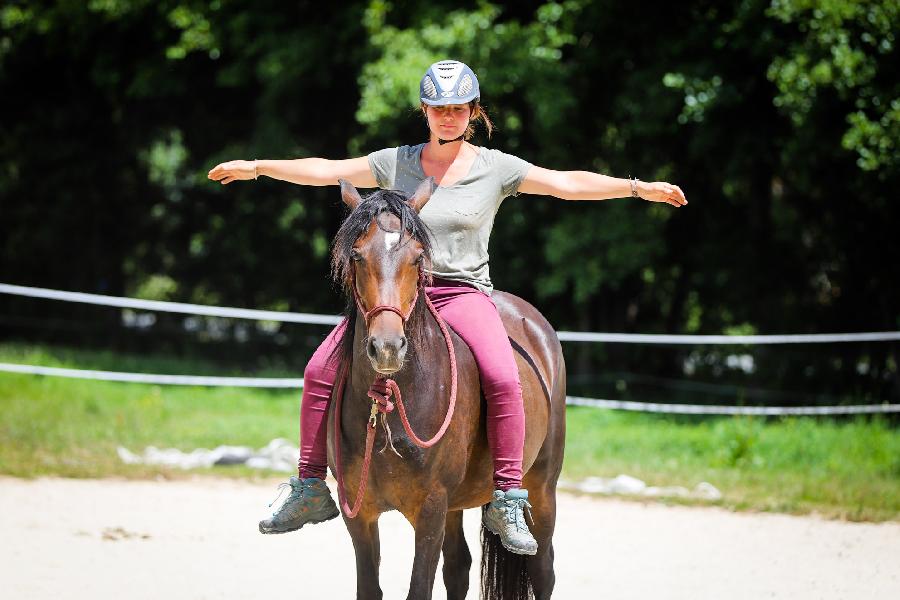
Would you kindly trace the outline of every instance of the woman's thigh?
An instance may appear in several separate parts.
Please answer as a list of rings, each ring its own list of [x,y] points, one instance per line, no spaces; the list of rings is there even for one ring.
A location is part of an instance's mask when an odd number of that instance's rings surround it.
[[[462,288],[463,292],[455,288],[453,293],[440,294],[439,301],[435,303],[439,313],[453,330],[467,343],[473,354],[483,377],[490,379],[518,379],[518,373],[513,352],[506,331],[496,307],[490,297],[478,290]]]
[[[338,369],[338,361],[335,352],[342,339],[346,326],[346,319],[335,327],[326,337],[314,352],[307,365],[304,371],[304,378],[312,377],[319,378],[324,374],[325,378],[330,378]]]

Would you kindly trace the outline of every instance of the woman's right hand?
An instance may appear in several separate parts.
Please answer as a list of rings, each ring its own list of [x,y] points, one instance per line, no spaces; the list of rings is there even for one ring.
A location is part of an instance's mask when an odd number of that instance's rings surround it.
[[[214,181],[218,181],[225,185],[233,181],[257,179],[257,168],[256,161],[238,160],[234,160],[218,164],[208,172],[208,178]]]

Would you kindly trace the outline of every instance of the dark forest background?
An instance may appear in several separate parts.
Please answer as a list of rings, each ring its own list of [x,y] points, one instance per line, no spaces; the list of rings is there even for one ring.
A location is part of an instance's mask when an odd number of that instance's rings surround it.
[[[267,179],[221,186],[206,179],[207,169],[229,158],[353,157],[387,146],[424,141],[427,132],[417,112],[417,82],[430,63],[449,56],[470,64],[481,79],[483,102],[499,129],[491,140],[475,140],[549,168],[576,169],[678,183],[691,203],[682,209],[628,200],[572,203],[541,197],[510,197],[501,208],[491,242],[494,285],[532,301],[559,330],[704,334],[822,333],[900,329],[900,57],[897,50],[900,10],[898,2],[763,0],[652,3],[574,0],[562,2],[346,2],[89,0],[32,3],[3,2],[0,14],[0,282],[67,290],[252,308],[337,313],[344,303],[328,277],[328,246],[344,213],[336,187],[306,188]],[[898,342],[824,345],[717,347],[565,344],[574,394],[643,400],[790,404],[880,401],[900,399]],[[298,372],[324,331],[321,327],[126,313],[119,310],[0,295],[0,339],[209,358],[232,370]]]

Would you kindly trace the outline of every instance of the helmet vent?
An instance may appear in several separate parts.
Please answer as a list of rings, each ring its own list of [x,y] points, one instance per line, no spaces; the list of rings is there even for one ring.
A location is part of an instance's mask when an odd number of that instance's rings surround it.
[[[457,95],[461,97],[466,95],[470,93],[472,89],[473,85],[472,78],[467,73],[463,78],[458,88]]]
[[[430,98],[437,98],[437,91],[434,83],[430,76],[425,76],[423,83],[423,90],[426,96]]]

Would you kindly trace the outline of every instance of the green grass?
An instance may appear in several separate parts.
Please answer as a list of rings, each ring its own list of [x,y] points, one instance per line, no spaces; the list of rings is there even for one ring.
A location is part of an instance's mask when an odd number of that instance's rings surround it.
[[[275,437],[297,440],[300,391],[146,385],[0,373],[0,473],[18,476],[60,475],[70,477],[99,477],[113,475],[130,477],[177,476],[180,471],[163,467],[125,465],[119,459],[115,449],[120,445],[140,454],[147,445],[187,450],[224,444],[262,447]],[[144,360],[107,353],[13,346],[0,344],[0,361],[51,366],[176,374],[210,374],[227,375],[200,361],[189,362],[156,358]],[[249,474],[250,469],[214,468],[217,474]]]
[[[567,414],[567,448],[563,477],[569,481],[589,476],[611,477],[623,472],[657,486],[678,485],[692,488],[702,481],[709,481],[724,493],[719,504],[733,509],[807,513],[857,520],[896,520],[900,514],[900,434],[883,418],[863,418],[832,420],[813,418],[679,418],[572,407]],[[118,445],[139,453],[148,445],[186,450],[223,444],[262,447],[275,437],[297,439],[299,392],[292,390],[271,391],[229,388],[204,388],[114,383],[0,373],[0,473],[23,477],[54,475],[73,477],[180,477],[183,471],[164,467],[124,465],[116,455]],[[233,375],[202,361],[121,356],[117,354],[0,344],[0,361],[68,367],[181,374]],[[264,477],[272,475],[244,468],[218,467],[206,470],[217,475]],[[300,376],[296,373],[266,373],[270,375]]]
[[[692,488],[703,480],[713,484],[725,495],[722,504],[730,508],[797,513],[814,513],[855,520],[876,520],[897,519],[900,514],[900,434],[882,418],[857,418],[846,420],[830,420],[812,417],[771,419],[743,417],[684,418],[569,407],[567,419],[567,443],[564,476],[573,480],[592,475],[611,477],[623,472],[658,486],[679,485]]]

